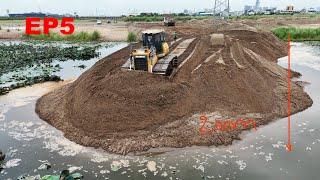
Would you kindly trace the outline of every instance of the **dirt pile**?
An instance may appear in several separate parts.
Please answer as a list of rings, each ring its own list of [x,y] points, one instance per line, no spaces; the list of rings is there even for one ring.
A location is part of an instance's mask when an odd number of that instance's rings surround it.
[[[187,28],[190,33],[182,38],[191,37],[197,38],[181,57],[179,63],[192,54],[190,58],[171,79],[161,76],[135,71],[125,71],[120,68],[129,56],[129,48],[125,48],[101,60],[74,82],[42,97],[37,103],[36,110],[40,117],[64,132],[66,137],[78,143],[86,146],[101,147],[110,152],[124,154],[146,150],[157,147],[182,147],[194,145],[214,145],[229,144],[235,139],[239,139],[239,134],[243,129],[230,132],[218,132],[204,137],[199,135],[199,113],[206,113],[209,118],[226,118],[247,117],[254,118],[258,124],[264,124],[276,118],[286,116],[287,110],[287,89],[286,70],[276,64],[277,59],[286,55],[286,44],[281,42],[269,33],[256,32],[245,30],[225,30],[219,33],[224,34],[224,45],[211,45],[211,31],[198,33],[198,29]],[[300,111],[310,106],[313,102],[298,83],[292,82],[292,106],[294,112]]]

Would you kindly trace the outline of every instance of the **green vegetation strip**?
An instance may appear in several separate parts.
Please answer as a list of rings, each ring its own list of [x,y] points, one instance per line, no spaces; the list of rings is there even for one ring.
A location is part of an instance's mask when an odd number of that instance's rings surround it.
[[[69,47],[63,47],[51,45],[42,45],[20,44],[10,44],[8,45],[4,44],[0,44],[0,76],[11,71],[21,68],[29,66],[40,65],[46,63],[50,63],[54,60],[64,61],[67,60],[88,60],[95,57],[99,55],[96,51],[99,46],[91,47],[90,46],[86,47],[73,46]]]
[[[288,33],[290,33],[292,42],[293,41],[320,41],[320,28],[303,28],[285,27],[281,27],[273,30],[272,31],[274,35],[283,40],[287,40],[288,38]]]
[[[46,35],[43,34],[39,35],[24,35],[23,37],[26,39],[40,40],[51,41],[67,41],[80,42],[84,42],[97,41],[101,38],[101,34],[97,31],[93,31],[95,32],[81,32],[75,33],[71,35],[62,35],[58,33],[51,32],[50,34]]]

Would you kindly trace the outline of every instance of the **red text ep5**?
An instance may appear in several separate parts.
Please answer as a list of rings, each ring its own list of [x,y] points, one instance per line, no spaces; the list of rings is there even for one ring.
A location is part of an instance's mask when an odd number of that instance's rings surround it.
[[[30,35],[36,35],[45,34],[49,34],[50,30],[52,29],[59,28],[61,33],[65,35],[69,35],[74,33],[75,29],[74,24],[74,19],[69,17],[61,18],[61,20],[58,19],[56,18],[47,17],[43,18],[44,19],[33,17],[29,17],[31,18],[26,18],[25,34]]]

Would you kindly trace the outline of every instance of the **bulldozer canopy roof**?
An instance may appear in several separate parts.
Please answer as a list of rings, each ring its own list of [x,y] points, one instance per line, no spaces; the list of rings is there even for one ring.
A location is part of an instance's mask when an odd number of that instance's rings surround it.
[[[162,29],[148,29],[150,30],[146,30],[141,33],[143,34],[158,34],[164,32],[164,30]]]

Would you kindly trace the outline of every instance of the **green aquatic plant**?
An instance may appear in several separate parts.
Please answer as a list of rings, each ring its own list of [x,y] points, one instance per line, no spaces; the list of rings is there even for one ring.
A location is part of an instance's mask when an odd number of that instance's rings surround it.
[[[64,47],[56,46],[52,44],[40,45],[41,44],[36,45],[28,44],[0,44],[0,76],[5,73],[16,70],[20,68],[35,66],[33,65],[50,64],[54,60],[64,61],[67,60],[88,60],[95,57],[99,56],[97,49],[101,46],[79,46],[73,45],[68,47]]]
[[[61,68],[59,64],[53,66],[53,62],[72,60],[89,60],[99,56],[98,48],[100,48],[100,45],[84,45],[51,43],[5,43],[0,44],[0,95],[7,94],[10,90],[47,81],[59,81],[61,80],[59,76],[55,76],[54,73],[60,71]]]
[[[320,28],[304,28],[286,27],[282,27],[272,30],[272,31],[274,35],[283,40],[287,40],[288,38],[288,33],[290,33],[291,39],[293,41],[320,41]]]

